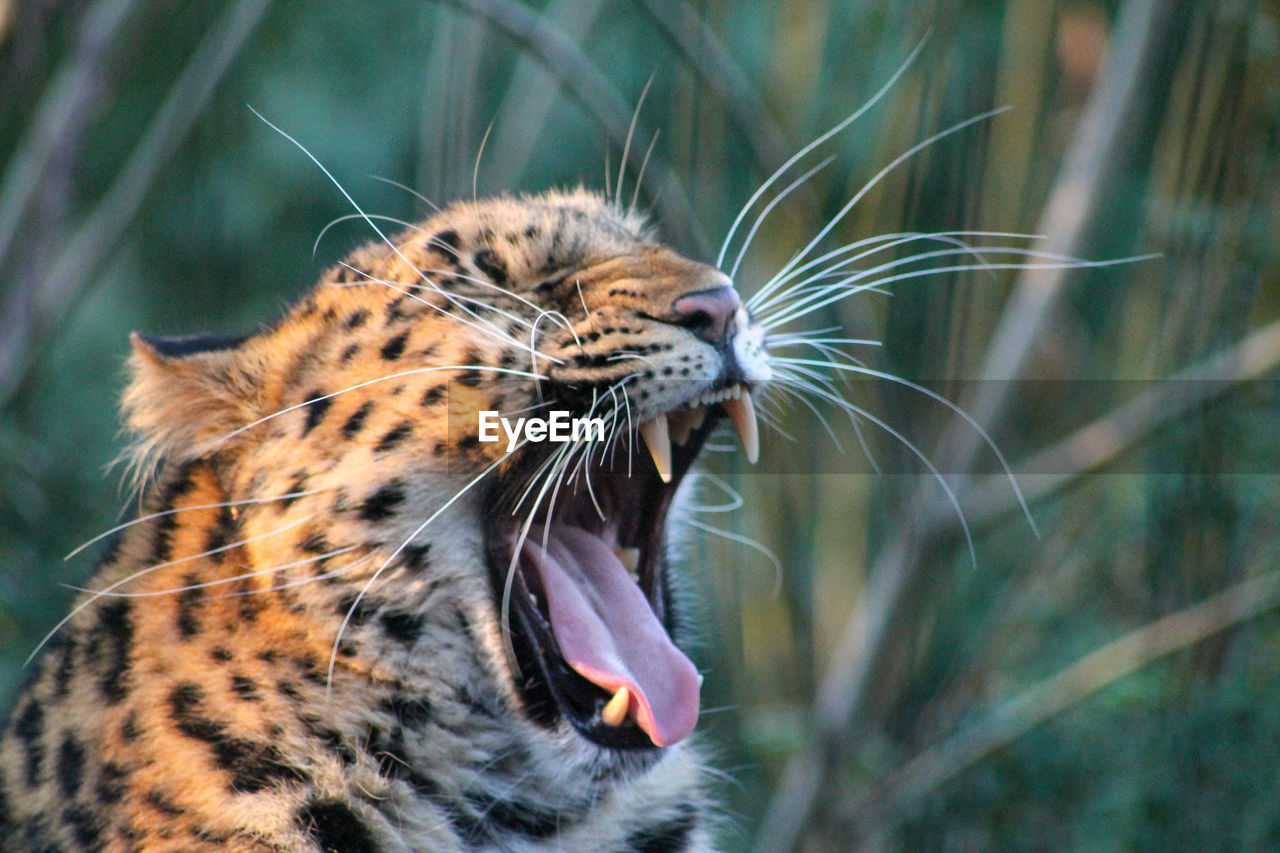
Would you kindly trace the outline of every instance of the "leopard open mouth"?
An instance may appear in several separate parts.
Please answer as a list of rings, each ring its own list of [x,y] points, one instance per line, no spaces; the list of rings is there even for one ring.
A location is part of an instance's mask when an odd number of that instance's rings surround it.
[[[550,727],[565,718],[587,740],[612,749],[654,749],[685,739],[697,722],[700,675],[672,638],[680,632],[672,605],[672,585],[666,566],[666,520],[675,493],[717,423],[727,416],[738,431],[751,462],[758,452],[755,413],[746,384],[717,388],[649,420],[617,442],[616,451],[593,455],[588,479],[585,471],[559,489],[553,503],[540,507],[529,523],[527,508],[520,512],[520,496],[548,454],[528,454],[501,481],[495,496],[498,509],[488,521],[487,548],[492,582],[500,612],[506,612],[517,690],[531,718]]]

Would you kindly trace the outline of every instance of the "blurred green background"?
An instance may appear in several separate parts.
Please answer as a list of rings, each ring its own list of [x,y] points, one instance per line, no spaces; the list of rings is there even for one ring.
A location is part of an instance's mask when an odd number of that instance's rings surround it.
[[[883,382],[850,382],[847,395],[908,438],[940,467],[973,533],[974,558],[940,485],[896,438],[864,421],[870,464],[848,422],[824,406],[838,445],[804,405],[773,405],[761,465],[746,472],[731,454],[711,454],[710,468],[745,498],[741,510],[699,513],[698,524],[754,540],[758,549],[698,528],[689,549],[706,681],[702,730],[723,780],[725,850],[1280,850],[1280,453],[1280,255],[1280,4],[1268,1],[884,0],[451,2],[0,0],[0,708],[8,708],[26,655],[66,609],[94,558],[61,556],[117,520],[126,496],[109,464],[123,444],[115,409],[129,333],[247,332],[299,296],[321,269],[369,236],[358,222],[322,228],[353,210],[313,163],[251,113],[250,106],[304,143],[368,211],[406,219],[427,214],[426,204],[391,180],[438,202],[461,196],[615,180],[629,119],[647,83],[625,188],[630,193],[643,149],[658,134],[639,197],[671,244],[709,262],[741,204],[788,156],[869,99],[927,35],[919,57],[881,103],[803,162],[835,159],[770,215],[736,279],[745,293],[760,286],[876,173],[927,136],[996,106],[1012,108],[923,150],[882,179],[829,236],[828,246],[897,231],[997,230],[1045,234],[1038,247],[1094,260],[1158,253],[1144,262],[1087,270],[940,274],[853,297],[805,320],[884,343],[850,350],[869,366],[925,384],[981,419],[1019,472],[1038,538],[972,427],[926,396]],[[713,480],[704,503],[727,503]]]

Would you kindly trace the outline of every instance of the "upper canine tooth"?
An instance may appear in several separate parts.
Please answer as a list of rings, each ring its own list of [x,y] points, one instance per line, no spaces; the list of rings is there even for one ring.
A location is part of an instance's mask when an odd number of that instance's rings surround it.
[[[670,482],[672,477],[672,453],[667,415],[663,413],[640,425],[639,432],[648,447],[659,475],[663,482]]]
[[[721,405],[730,418],[744,448],[748,461],[753,464],[758,460],[759,452],[758,425],[753,402],[749,392],[744,392],[737,396],[723,401]]]

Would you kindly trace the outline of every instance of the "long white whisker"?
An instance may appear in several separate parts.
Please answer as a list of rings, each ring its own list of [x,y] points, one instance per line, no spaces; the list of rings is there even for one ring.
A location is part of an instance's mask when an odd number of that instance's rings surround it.
[[[555,506],[560,494],[561,487],[566,481],[566,475],[569,471],[569,466],[575,456],[579,454],[584,446],[583,440],[566,442],[566,445],[569,449],[564,458],[564,462],[558,468],[553,481],[553,485],[545,516],[543,528],[542,544],[545,550],[549,540],[549,531],[554,515]]]
[[[148,514],[117,525],[91,538],[64,556],[63,560],[68,561],[97,542],[127,528],[159,518],[184,512],[200,510],[243,506],[247,505],[293,499],[332,490],[331,488],[324,488],[293,492],[271,497],[252,498],[175,508]]]
[[[924,464],[935,480],[942,488],[957,517],[962,529],[972,565],[977,566],[976,553],[971,532],[956,494],[937,467],[928,456],[900,432],[881,419],[854,405],[838,395],[811,386],[807,392],[823,398],[844,410],[855,413],[896,439]]]
[[[371,563],[374,555],[366,554],[351,562],[329,571],[309,577],[299,578],[252,590],[241,590],[211,595],[211,599],[230,598],[254,595],[311,584],[346,575],[360,567],[364,564]]]
[[[808,338],[805,333],[788,333],[784,334],[773,334],[765,336],[765,344],[769,349],[788,348],[798,346],[809,346],[831,352],[849,358],[853,358],[835,347],[835,345],[849,345],[882,346],[884,342],[874,339],[832,338]]]
[[[628,214],[634,214],[642,186],[642,182],[653,151],[660,135],[661,128],[655,130],[648,146],[640,167],[636,180],[631,201],[628,210]]]
[[[787,272],[780,270],[754,294],[746,301],[749,307],[757,311],[775,303],[780,296],[775,296],[766,300],[775,290],[787,284],[813,268],[868,247],[872,248],[856,256],[853,260],[875,253],[882,248],[897,245],[898,240],[923,239],[942,235],[955,236],[962,232],[940,232],[936,234],[928,234],[920,232],[899,232],[864,238],[828,251]],[[784,293],[791,291],[793,287],[787,287]]]
[[[478,174],[483,154],[496,119],[491,120],[485,131],[478,149],[473,169],[473,202],[478,199]]]
[[[374,180],[381,181],[404,191],[412,195],[427,205],[438,213],[441,209],[435,202],[420,192],[407,185],[389,178],[374,174],[369,174],[368,177]]]
[[[342,637],[359,605],[372,585],[381,574],[428,525],[452,506],[473,487],[487,476],[526,442],[522,441],[517,447],[499,457],[463,486],[441,506],[437,509],[408,536],[401,543],[365,583],[347,611],[339,628],[333,644],[328,666],[326,696],[332,688],[332,681]]]
[[[318,234],[313,243],[312,256],[314,258],[325,235],[335,226],[341,223],[352,220],[359,220],[364,221],[366,217],[359,213],[352,213],[336,217],[324,226]],[[379,214],[367,214],[368,218],[391,223],[409,229],[422,230],[414,224],[398,218]]]
[[[605,441],[600,453],[602,463],[607,455],[611,465],[621,434],[621,412],[625,411],[628,431],[632,428],[631,421],[631,409],[625,385],[638,374],[630,374],[612,384],[607,391],[613,403],[611,426],[609,434]],[[618,392],[622,394],[622,405],[618,406]]]
[[[250,111],[268,126],[294,145],[317,166],[365,221],[382,242],[390,248],[394,254],[411,269],[417,270],[415,265],[403,253],[400,249],[377,225],[373,217],[366,213],[363,209],[323,163],[295,138],[267,119],[253,107],[249,107]],[[423,281],[447,300],[454,301],[453,296],[426,276],[420,274]],[[464,306],[459,306],[465,311],[470,311]],[[479,152],[483,153],[483,141]],[[479,161],[477,157],[477,171]],[[488,135],[486,130],[486,141]]]
[[[276,535],[298,526],[314,518],[316,514],[310,514],[291,523],[262,534],[246,538],[195,554],[152,565],[131,574],[112,583],[100,590],[92,590],[93,595],[76,606],[45,635],[24,661],[24,666],[29,664],[39,652],[59,631],[82,611],[97,601],[103,594],[111,592],[139,578],[164,568],[227,551],[240,546]]]
[[[686,523],[702,531],[725,538],[730,541],[750,547],[768,559],[774,568],[774,589],[772,594],[775,600],[780,593],[782,582],[782,566],[781,562],[774,552],[762,544],[750,537],[725,530],[695,519],[688,519]]]
[[[522,343],[496,324],[486,319],[463,303],[470,302],[479,304],[511,319],[517,318],[488,304],[473,298],[447,292],[427,276],[427,270],[420,269],[405,259],[407,264],[417,273],[418,281],[414,282],[393,281],[377,277],[365,270],[358,269],[346,261],[342,261],[338,264],[362,277],[358,280],[349,282],[329,282],[327,286],[347,288],[366,286],[374,284],[382,285],[427,307],[454,321],[474,329],[503,343],[523,347]],[[419,296],[414,289],[422,286],[419,282],[425,282],[431,290],[439,294],[476,322],[452,314],[443,307]],[[516,296],[491,282],[451,270],[433,269],[429,272],[440,272],[493,288],[508,296]],[[368,218],[384,219],[404,225],[410,229],[425,233],[420,226],[388,217],[382,217],[370,214]],[[340,219],[366,218],[365,214],[350,214]],[[536,309],[536,305],[527,303]]]
[[[568,482],[572,484],[576,482],[580,474],[585,483],[589,498],[598,516],[602,521],[606,519],[605,513],[598,500],[591,480],[592,460],[593,451],[599,449],[603,455],[605,441],[597,440],[588,435],[576,440],[583,444],[583,449]],[[616,411],[612,411],[602,416],[606,431],[611,431],[616,418]]]
[[[637,425],[633,423],[633,413],[627,390],[626,383],[640,374],[631,374],[622,381],[621,388],[626,408],[627,420],[627,431],[626,435],[628,444],[628,477],[632,476],[632,460],[633,454],[630,452],[633,446],[632,437],[636,435]]]
[[[797,375],[785,370],[776,371],[779,381],[778,387],[783,392],[789,394],[809,410],[816,417],[827,433],[839,452],[844,453],[843,447],[833,428],[822,413],[806,396],[787,386],[792,384],[798,388],[809,390],[811,385]]]
[[[828,367],[858,375],[867,376],[900,385],[922,394],[947,408],[960,417],[976,431],[983,441],[994,454],[1011,485],[1025,517],[1034,534],[1038,537],[1039,533],[1024,496],[1013,472],[1005,457],[986,429],[962,408],[941,395],[919,384],[886,372],[862,366],[842,363],[785,357],[776,357],[779,361],[793,365]]]
[[[913,62],[927,40],[927,34],[912,51],[896,71],[869,100],[847,117],[801,149],[776,170],[751,196],[738,214],[727,233],[716,259],[715,267],[722,268],[725,255],[736,231],[748,212],[765,192],[797,162],[814,149],[850,125],[879,101],[895,84]]]
[[[515,300],[534,311],[541,313],[545,310],[536,303],[508,288],[499,285],[485,279],[460,272],[456,270],[441,268],[414,268],[419,275],[432,274],[446,275],[495,291],[504,296]],[[452,294],[453,298],[476,302],[509,318],[527,326],[531,325],[531,321],[525,318],[520,318],[515,315],[500,311],[492,306],[477,299],[459,294]],[[359,284],[362,282],[353,282],[348,284]],[[409,284],[401,281],[396,284]],[[432,242],[439,244],[433,237]]]
[[[882,235],[862,239],[827,252],[786,273],[779,272],[747,301],[750,308],[758,312],[765,310],[794,291],[863,258],[909,242],[929,240],[948,243],[963,249],[974,249],[962,238],[975,237],[1034,240],[1039,238],[1034,235],[1008,232],[956,231],[940,232],[905,232]],[[822,273],[818,273],[764,301],[766,295],[812,269],[842,256],[846,256],[844,260],[826,267]],[[868,246],[872,247],[855,255],[851,253]],[[980,262],[982,257],[975,251]]]
[[[561,466],[558,461],[548,469],[542,486],[535,498],[513,548],[511,560],[507,570],[503,589],[500,624],[508,647],[508,652],[514,660],[514,651],[510,643],[510,603],[519,557],[542,500]],[[571,445],[566,443],[558,449],[551,459],[560,460],[566,455]],[[529,485],[536,483],[536,476]]]
[[[877,172],[828,222],[809,243],[792,258],[778,275],[785,275],[800,262],[841,222],[851,209],[887,175],[923,149],[976,123],[989,119],[1006,111],[1008,106],[983,112],[955,124],[930,136],[909,148]]]
[[[590,501],[598,516],[602,521],[606,519],[605,513],[598,500],[591,479],[591,469],[590,458],[592,449],[598,446],[603,447],[604,442],[588,438],[588,445],[583,457],[586,461],[586,465],[583,476]],[[606,418],[606,428],[615,421],[616,410]],[[576,477],[579,469],[575,469],[573,477]]]
[[[655,76],[651,75],[640,95],[631,119],[620,162],[614,202],[616,207],[621,208],[625,170],[629,160],[629,152],[640,113]]]
[[[530,478],[519,498],[512,507],[511,515],[515,515],[536,486],[539,480],[547,471],[552,469],[558,464],[560,456],[565,451],[565,446],[562,446],[543,460]]]
[[[419,285],[381,279],[371,275],[367,272],[358,270],[343,261],[342,266],[352,269],[364,277],[361,281],[338,284],[332,286],[346,287],[363,286],[374,284],[382,285],[438,312],[452,320],[474,329],[505,344],[525,348],[523,343],[492,322],[486,319],[466,305],[464,301],[477,302],[475,299],[455,294],[449,294],[433,282],[420,270],[410,265],[418,273],[421,280],[429,282],[435,291],[444,295],[457,308],[476,321],[472,322],[452,314],[441,306],[423,298],[410,289]],[[483,306],[498,313],[504,313],[486,303],[479,302]],[[535,359],[539,356],[547,358],[544,354],[532,350]]]
[[[778,390],[772,385],[765,388],[761,396],[757,401],[757,416],[763,422],[774,432],[788,442],[797,443],[797,438],[782,427],[779,417],[772,412],[771,407],[776,406],[781,407],[785,405],[785,400],[780,399],[774,391]]]
[[[757,312],[768,313],[769,306],[787,299],[792,299],[791,308],[801,301],[800,294],[807,294],[802,298],[812,298],[812,294],[841,288],[891,269],[935,258],[967,255],[972,257],[980,269],[993,273],[996,268],[986,259],[986,255],[1007,255],[1072,264],[1085,264],[1078,258],[1016,246],[973,246],[943,235],[912,235],[877,247],[834,264],[777,294],[765,304],[757,307]],[[886,261],[865,270],[848,271],[844,268],[855,262],[890,248],[925,237],[938,241],[952,244],[955,248],[926,251]],[[818,285],[813,283],[832,278],[840,278],[839,283]],[[870,288],[862,287],[858,291]]]
[[[991,273],[992,265],[982,257],[982,253],[1029,255],[1034,254],[1028,250],[1004,247],[974,248],[962,244],[962,248],[919,253],[885,262],[865,270],[848,271],[842,268],[889,246],[879,247],[836,264],[776,294],[764,304],[755,309],[760,316],[772,316],[794,311],[810,303],[816,302],[833,293],[841,293],[846,296],[883,287],[884,280],[880,279],[855,287],[856,283],[886,271],[933,258],[963,254],[974,255],[977,259],[978,267]],[[833,283],[814,284],[832,277],[841,279]],[[1072,263],[1075,259],[1059,258]],[[907,241],[901,240],[892,245]]]
[[[872,287],[877,287],[899,281],[939,274],[977,270],[1019,270],[1096,268],[1148,259],[1156,255],[1148,255],[1105,261],[1084,261],[1069,263],[1032,264],[1028,263],[1008,263],[953,265],[901,273],[886,277],[864,285],[838,292],[824,300],[807,306],[801,311],[785,314],[780,318],[775,317],[761,323],[767,328],[774,328],[793,321],[827,305],[845,298],[853,293]]]
[[[710,472],[703,471],[700,475],[700,479],[708,481],[724,492],[729,499],[728,503],[716,505],[699,505],[693,508],[694,512],[709,513],[719,513],[735,511],[743,506],[745,502],[741,494],[722,478]]]
[[[581,340],[573,326],[566,316],[555,310],[544,310],[534,319],[529,336],[529,349],[533,352],[538,352],[537,343],[538,329],[543,319],[550,318],[557,321],[562,327],[566,329],[573,338],[580,352],[583,350]],[[541,377],[535,381],[535,388],[541,400],[542,398],[542,380],[549,377]],[[538,370],[536,355],[532,360],[531,365],[534,370]]]
[[[758,231],[764,221],[774,208],[789,196],[795,190],[806,182],[814,175],[836,160],[836,156],[832,155],[825,159],[796,179],[770,201],[756,218],[743,243],[728,274],[731,280],[736,278],[736,274]]]
[[[297,561],[228,577],[161,590],[142,592],[126,592],[104,591],[95,593],[101,597],[134,598],[143,598],[170,595],[193,590],[202,589],[234,583],[250,578],[274,573],[331,558],[358,549],[360,545],[350,545],[327,553],[308,557]],[[66,587],[81,592],[96,592],[90,588],[66,584]]]
[[[277,411],[238,428],[218,438],[213,444],[225,442],[246,431],[273,419],[305,407],[319,401],[333,398],[365,387],[403,377],[426,373],[450,370],[482,370],[535,379],[546,379],[544,375],[515,369],[483,365],[448,365],[417,368],[391,374],[362,382],[334,392],[315,397]]]

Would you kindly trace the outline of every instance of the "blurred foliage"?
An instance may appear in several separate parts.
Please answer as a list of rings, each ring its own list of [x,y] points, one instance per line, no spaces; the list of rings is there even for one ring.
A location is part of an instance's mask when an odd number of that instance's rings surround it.
[[[847,393],[939,461],[971,524],[975,561],[936,482],[895,437],[862,424],[877,476],[847,421],[830,417],[835,438],[802,406],[779,407],[757,470],[712,453],[711,466],[745,496],[742,510],[699,517],[776,553],[781,573],[757,551],[714,535],[696,537],[691,560],[702,623],[707,741],[727,776],[725,848],[840,850],[1280,850],[1280,628],[1272,573],[1280,570],[1275,354],[1205,362],[1274,330],[1280,310],[1280,4],[1242,0],[1191,2],[787,0],[583,0],[342,3],[331,0],[184,4],[34,0],[0,3],[0,697],[13,695],[25,656],[65,611],[93,563],[61,556],[118,519],[125,497],[106,468],[122,445],[115,412],[129,330],[243,332],[272,317],[332,261],[369,236],[346,216],[353,210],[316,165],[248,108],[300,140],[368,211],[408,220],[429,210],[412,189],[438,203],[454,197],[616,181],[627,121],[647,84],[637,141],[660,132],[640,196],[670,243],[707,261],[749,194],[794,151],[867,101],[929,32],[919,57],[882,103],[804,162],[835,159],[771,215],[736,279],[748,293],[780,267],[877,171],[927,136],[996,106],[1013,109],[930,146],[887,175],[830,235],[828,245],[906,230],[1034,231],[1066,184],[1063,168],[1114,59],[1140,49],[1143,60],[1115,136],[1092,163],[1100,191],[1071,200],[1085,216],[1073,253],[1092,260],[1158,252],[1146,262],[1071,272],[1042,318],[1025,320],[1035,340],[1008,384],[994,343],[1033,286],[1005,271],[919,278],[833,306],[808,320],[884,341],[853,353],[875,368],[921,382],[965,406],[994,389],[1001,405],[983,417],[1032,497],[1037,539],[987,455],[951,452],[974,431],[932,399],[882,382],[851,382]],[[1041,455],[1095,421],[1112,429],[1082,436],[1086,456]],[[1151,9],[1141,47],[1117,22]],[[874,664],[847,690],[831,674],[860,660]],[[882,613],[875,592],[896,576],[906,578]],[[1151,399],[1133,422],[1115,419],[1131,401]],[[1115,664],[1127,636],[1141,649],[1128,665]],[[631,151],[628,190],[643,151]],[[713,480],[705,502],[725,503]]]

